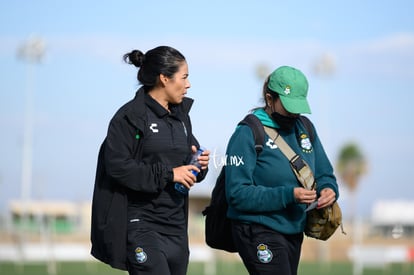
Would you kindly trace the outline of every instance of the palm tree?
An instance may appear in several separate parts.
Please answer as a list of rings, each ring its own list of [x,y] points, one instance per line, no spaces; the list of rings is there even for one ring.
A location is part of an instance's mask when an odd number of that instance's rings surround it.
[[[343,146],[339,154],[336,169],[339,175],[352,193],[355,192],[357,186],[359,181],[359,179],[362,175],[366,173],[366,161],[363,155],[358,146],[354,143],[348,143]]]
[[[353,238],[354,242],[359,243],[362,237],[359,223],[357,221],[357,216],[356,196],[355,192],[360,178],[366,171],[366,161],[358,146],[354,143],[349,143],[344,145],[340,151],[338,158],[336,170],[343,181],[350,191],[350,197],[351,201],[350,206],[350,221],[352,225],[353,231],[352,229]]]

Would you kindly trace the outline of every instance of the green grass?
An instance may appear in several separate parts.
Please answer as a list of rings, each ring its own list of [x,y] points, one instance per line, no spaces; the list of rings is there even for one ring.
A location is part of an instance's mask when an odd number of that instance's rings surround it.
[[[56,273],[48,273],[48,265],[45,263],[25,264],[21,264],[9,262],[0,262],[0,274],[9,275],[46,275],[50,274],[63,275],[124,275],[128,272],[113,269],[106,265],[98,262],[62,262],[58,263],[54,266]],[[201,263],[191,263],[188,270],[188,275],[192,275],[215,274],[210,272],[216,271],[215,275],[248,275],[243,265],[238,262],[219,262],[215,265],[210,263],[205,264]],[[299,268],[298,275],[352,275],[352,265],[349,263],[336,263],[322,264],[310,262],[301,262]],[[394,264],[383,270],[379,268],[365,268],[363,275],[414,275],[414,264]]]

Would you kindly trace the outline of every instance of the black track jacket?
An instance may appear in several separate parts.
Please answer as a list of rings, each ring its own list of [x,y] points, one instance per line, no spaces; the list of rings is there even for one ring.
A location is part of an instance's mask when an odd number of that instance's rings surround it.
[[[149,167],[140,161],[140,152],[148,130],[148,124],[146,120],[147,107],[145,103],[145,94],[143,88],[137,91],[135,98],[127,103],[118,110],[110,122],[107,135],[101,146],[99,151],[92,206],[91,241],[92,245],[91,254],[99,260],[119,269],[126,270],[127,220],[127,213],[128,203],[127,192],[133,190],[151,194],[157,193],[173,180],[172,167],[168,167],[160,163],[154,164]],[[183,122],[188,133],[189,144],[200,146],[192,133],[191,121],[188,114],[194,101],[189,98],[184,98],[183,102],[177,106],[177,117]],[[205,176],[208,170],[202,170],[197,177],[197,181],[201,181]]]

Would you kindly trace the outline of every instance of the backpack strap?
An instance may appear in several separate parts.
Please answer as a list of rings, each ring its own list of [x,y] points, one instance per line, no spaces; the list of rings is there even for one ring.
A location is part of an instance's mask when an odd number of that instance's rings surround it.
[[[265,134],[263,126],[261,122],[257,116],[253,114],[247,114],[244,119],[237,124],[240,125],[245,125],[249,126],[252,130],[255,142],[255,147],[257,155],[260,154],[263,149],[264,141]]]
[[[301,115],[299,117],[300,120],[303,124],[309,135],[311,143],[312,142],[314,141],[314,130],[313,125],[309,118],[305,116]]]

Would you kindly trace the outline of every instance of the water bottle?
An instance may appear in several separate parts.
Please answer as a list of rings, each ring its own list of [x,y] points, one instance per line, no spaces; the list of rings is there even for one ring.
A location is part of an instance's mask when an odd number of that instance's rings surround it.
[[[191,165],[193,165],[199,168],[200,170],[201,166],[198,161],[198,157],[203,153],[204,149],[205,148],[200,147],[192,156],[192,157],[189,163]],[[175,185],[174,186],[177,191],[183,194],[188,194],[189,189],[182,184],[180,183],[175,183]],[[198,175],[198,172],[194,170],[191,170],[192,174],[196,176]]]

